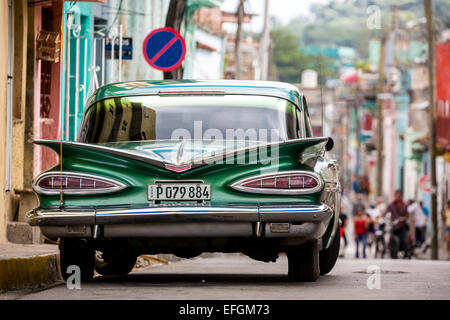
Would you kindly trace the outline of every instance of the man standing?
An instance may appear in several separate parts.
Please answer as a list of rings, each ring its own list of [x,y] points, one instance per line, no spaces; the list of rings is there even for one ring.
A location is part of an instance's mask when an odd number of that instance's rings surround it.
[[[412,217],[412,221],[415,228],[415,243],[416,247],[421,247],[425,240],[425,233],[427,222],[427,217],[424,213],[422,208],[420,204],[413,200],[412,199],[412,203],[408,206],[408,214]]]
[[[408,218],[408,214],[406,205],[402,198],[402,190],[396,190],[394,194],[394,202],[390,203],[383,215],[383,217],[389,212],[391,213],[391,217],[392,229],[393,235],[399,237],[399,250],[404,251],[406,254],[407,249],[407,245],[408,227],[406,222]]]

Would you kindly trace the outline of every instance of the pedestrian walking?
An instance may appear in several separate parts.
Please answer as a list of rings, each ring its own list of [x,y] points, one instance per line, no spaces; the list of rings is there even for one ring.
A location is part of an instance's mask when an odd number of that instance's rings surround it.
[[[412,203],[408,206],[408,213],[412,218],[412,223],[411,227],[414,227],[415,230],[414,235],[414,246],[418,248],[422,246],[425,241],[425,234],[427,222],[427,216],[425,215],[421,205],[417,201],[411,200]]]
[[[341,238],[343,239],[344,244],[341,248],[339,257],[344,257],[346,248],[347,248],[348,243],[346,235],[346,231],[348,220],[347,214],[346,214],[342,204],[341,202],[340,219],[342,223],[341,226],[342,234]]]
[[[378,217],[375,222],[375,253],[375,258],[379,257],[383,259],[386,252],[386,240],[385,242],[386,226],[385,219],[381,217]]]
[[[367,227],[369,223],[368,217],[364,215],[364,210],[361,208],[359,208],[356,213],[356,217],[354,217],[354,227],[356,246],[356,252],[355,257],[359,259],[359,247],[361,243],[362,245],[362,254],[363,258],[366,258],[366,250],[367,240],[366,235],[367,231]]]
[[[372,253],[372,244],[375,248],[376,246],[376,222],[379,218],[381,216],[382,212],[380,212],[375,203],[371,203],[366,211],[368,219],[369,219],[369,224],[367,230],[367,245],[370,253]]]
[[[390,243],[391,257],[396,259],[398,251],[402,251],[406,254],[403,256],[407,257],[408,253],[407,238],[408,240],[408,227],[407,223],[408,217],[407,207],[403,200],[402,194],[402,190],[396,190],[394,194],[394,200],[388,206],[386,210],[383,215],[383,218],[390,213],[390,218],[392,226],[391,232]]]

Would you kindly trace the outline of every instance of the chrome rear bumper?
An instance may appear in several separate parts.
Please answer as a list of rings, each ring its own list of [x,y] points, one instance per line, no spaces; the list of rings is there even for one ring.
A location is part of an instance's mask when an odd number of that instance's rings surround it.
[[[83,225],[126,224],[160,222],[281,222],[317,222],[328,220],[333,214],[332,209],[323,203],[319,205],[300,205],[278,206],[208,206],[204,205],[194,206],[159,206],[135,209],[94,209],[90,210],[68,209],[50,209],[52,210],[35,209],[26,214],[26,218],[28,223],[33,226],[48,226]]]
[[[44,235],[51,238],[62,237],[91,237],[96,238],[100,236],[108,238],[121,237],[261,237],[292,237],[317,238],[323,235],[328,224],[333,215],[333,210],[325,204],[311,205],[294,204],[286,206],[211,206],[207,205],[189,206],[159,206],[131,209],[100,209],[84,210],[68,209],[40,210],[36,209],[28,213],[26,217],[29,224],[33,226],[40,226]],[[277,223],[289,223],[289,228],[277,228]]]

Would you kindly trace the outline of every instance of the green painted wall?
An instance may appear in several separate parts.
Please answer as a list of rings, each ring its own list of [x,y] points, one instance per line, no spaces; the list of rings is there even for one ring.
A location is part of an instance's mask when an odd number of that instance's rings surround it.
[[[79,60],[79,77],[80,89],[84,82],[84,77],[90,63],[91,49],[93,34],[93,27],[92,4],[88,2],[83,3],[70,1],[66,1],[64,5],[63,37],[62,38],[63,43],[62,64],[62,87],[63,137],[66,141],[66,137],[71,141],[75,140],[76,136],[75,134],[81,120],[84,104],[83,91],[76,93],[76,60],[78,54]],[[77,51],[77,41],[72,31],[70,37],[70,79],[69,90],[67,90],[67,79],[68,75],[67,68],[67,17],[69,12],[75,13],[75,18],[74,23],[81,26],[79,45],[79,51]],[[76,107],[75,102],[77,93],[79,98],[78,107],[78,111],[75,116]],[[86,91],[89,86],[89,74],[86,74]],[[65,117],[67,108],[69,109],[69,113],[68,124]],[[69,103],[67,106],[66,97],[67,93],[70,97]],[[85,53],[87,52],[87,65],[85,65]]]

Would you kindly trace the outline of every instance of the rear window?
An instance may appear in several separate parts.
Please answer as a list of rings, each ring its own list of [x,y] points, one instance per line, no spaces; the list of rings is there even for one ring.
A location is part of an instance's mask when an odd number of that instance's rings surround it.
[[[162,96],[140,96],[113,98],[100,101],[91,106],[85,114],[78,141],[92,143],[118,142],[167,139],[172,140],[186,139],[207,140],[215,139],[228,140],[283,141],[301,137],[299,122],[300,112],[294,104],[282,98],[248,95]]]

